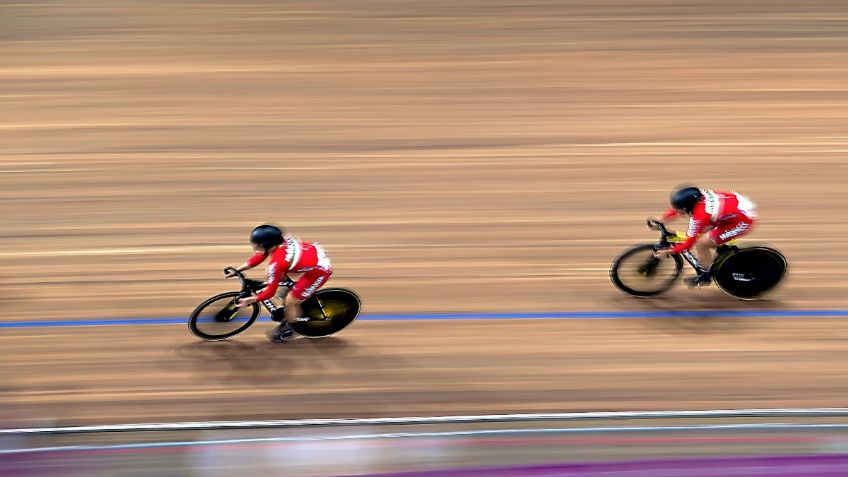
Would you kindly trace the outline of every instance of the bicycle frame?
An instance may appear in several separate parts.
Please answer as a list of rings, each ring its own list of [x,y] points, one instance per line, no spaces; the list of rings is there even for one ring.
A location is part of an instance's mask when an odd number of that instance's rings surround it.
[[[652,219],[648,219],[647,224],[650,229],[658,230],[661,234],[660,241],[654,247],[655,251],[668,248],[672,245],[686,241],[689,238],[683,233],[668,230],[663,223]],[[688,249],[680,254],[689,265],[699,274],[706,271],[698,259]],[[726,243],[725,245],[734,246],[737,242],[733,240]]]
[[[243,298],[254,294],[267,286],[267,282],[262,282],[246,278],[242,273],[233,268],[228,267],[223,271],[228,272],[232,271],[234,273],[241,283],[242,288],[240,296],[238,297]],[[270,299],[259,302],[267,311],[273,315],[279,308]],[[290,278],[286,277],[280,285],[289,289],[293,287],[294,283]]]

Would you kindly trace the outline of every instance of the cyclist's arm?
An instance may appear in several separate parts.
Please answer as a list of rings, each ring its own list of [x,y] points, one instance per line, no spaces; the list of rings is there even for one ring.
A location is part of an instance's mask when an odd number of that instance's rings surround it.
[[[285,273],[278,273],[278,270],[286,270],[280,264],[272,261],[267,270],[267,283],[264,289],[256,295],[256,301],[259,302],[272,298],[276,293],[282,278]]]
[[[254,267],[250,266],[248,262],[246,262],[241,265],[235,268],[238,272],[243,272],[249,269]]]
[[[703,233],[710,223],[708,218],[693,215],[690,219],[689,223],[689,227],[686,234],[686,240],[672,247],[672,253],[678,254],[690,249],[695,243],[698,237]]]
[[[669,208],[662,214],[661,218],[663,222],[664,221],[673,220],[679,216],[678,212],[673,208]]]
[[[237,268],[238,272],[242,272],[248,269],[256,267],[260,264],[267,258],[267,254],[262,252],[258,252],[250,257],[247,261]]]
[[[261,252],[257,252],[241,265],[235,268],[238,272],[243,272],[256,266],[260,264],[267,258],[267,254]],[[230,277],[235,275],[229,274],[226,276]]]

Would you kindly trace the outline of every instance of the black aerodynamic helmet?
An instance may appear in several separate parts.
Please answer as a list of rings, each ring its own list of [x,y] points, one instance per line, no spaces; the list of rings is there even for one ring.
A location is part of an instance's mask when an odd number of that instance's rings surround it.
[[[266,250],[274,246],[280,245],[283,240],[283,231],[279,227],[272,225],[264,224],[253,229],[250,235],[250,242],[259,246]]]
[[[673,208],[683,210],[691,214],[695,206],[703,197],[702,191],[696,187],[685,187],[675,190],[670,197],[670,203]]]

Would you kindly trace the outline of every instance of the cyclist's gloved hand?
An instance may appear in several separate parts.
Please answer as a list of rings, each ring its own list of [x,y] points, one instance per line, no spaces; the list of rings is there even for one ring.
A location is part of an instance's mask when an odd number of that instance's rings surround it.
[[[648,229],[653,230],[657,230],[657,224],[664,225],[664,223],[660,220],[652,218],[648,218],[646,222],[646,225]]]
[[[231,268],[228,267],[224,272],[225,274],[225,278],[232,278],[237,276],[235,269]]]

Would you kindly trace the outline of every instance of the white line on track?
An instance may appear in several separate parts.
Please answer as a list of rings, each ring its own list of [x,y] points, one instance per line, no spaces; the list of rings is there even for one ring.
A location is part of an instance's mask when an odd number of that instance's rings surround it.
[[[0,257],[41,257],[84,256],[121,255],[156,253],[193,253],[226,252],[245,251],[245,245],[198,245],[196,246],[167,246],[133,247],[90,249],[38,251],[24,252],[4,252],[0,253]]]
[[[138,126],[140,123],[88,123],[70,122],[68,123],[28,123],[6,124],[0,124],[0,130],[5,129],[53,129],[76,128],[103,127],[127,127]]]
[[[533,434],[575,434],[600,433],[657,432],[705,431],[726,430],[776,430],[780,431],[791,430],[799,431],[848,429],[848,423],[831,424],[748,423],[743,424],[694,425],[690,426],[646,426],[567,428],[505,429],[454,431],[393,433],[357,434],[338,436],[312,436],[278,437],[187,441],[153,442],[125,444],[61,446],[0,450],[0,455],[41,453],[45,452],[119,450],[154,448],[164,448],[284,442],[308,442],[377,439],[418,438],[480,436],[524,435]]]
[[[13,170],[0,170],[0,173],[5,174],[25,174],[29,173],[33,174],[52,173],[86,172],[99,171],[107,171],[112,169],[96,168],[67,168],[65,169],[35,169]]]
[[[270,167],[224,167],[202,166],[195,167],[182,167],[174,168],[174,170],[187,171],[201,171],[205,170],[210,171],[269,171],[273,170],[296,171],[312,171],[323,170],[348,169],[353,169],[358,167],[313,166],[311,167],[286,166]]]
[[[86,249],[43,250],[39,251],[10,251],[0,252],[0,258],[31,257],[91,256],[114,255],[125,255],[149,253],[191,253],[200,254],[214,252],[244,252],[247,245],[233,245],[221,244],[219,245],[204,245],[182,246],[167,245],[157,246],[134,246]],[[331,248],[341,250],[396,250],[438,248],[443,248],[445,245],[423,244],[376,244],[372,243],[367,245],[336,245]],[[632,238],[610,239],[593,239],[558,239],[545,245],[552,248],[560,247],[567,244],[572,245],[602,245],[623,244],[622,249],[629,244],[638,240]],[[803,243],[808,241],[800,239],[786,239],[762,238],[763,242],[780,242]],[[411,225],[425,222],[413,222],[397,221],[396,225],[405,224]],[[822,239],[809,239],[818,243],[822,243]],[[594,271],[591,267],[577,270]],[[488,223],[486,220],[472,223],[482,224]],[[820,262],[829,264],[835,262]]]
[[[245,252],[247,245],[222,245],[213,245],[175,246],[171,245],[155,246],[134,246],[88,249],[76,249],[28,251],[8,251],[0,252],[0,258],[35,257],[90,256],[148,254],[202,254],[218,252]],[[365,245],[336,245],[331,248],[338,250],[398,250],[438,248],[443,248],[443,245],[423,244],[372,244]],[[623,244],[622,250],[635,239],[560,239],[545,246],[552,248],[561,247],[565,245],[588,245],[609,246],[615,244]],[[811,241],[821,244],[823,240],[819,239],[802,240],[798,239],[768,239],[761,239],[765,242],[782,243],[786,242],[797,243],[805,243]],[[599,268],[574,268],[575,271],[597,271]],[[829,264],[835,262],[809,262],[816,263]]]
[[[63,434],[72,433],[200,430],[216,430],[238,428],[284,428],[326,426],[447,424],[497,422],[559,421],[614,420],[686,418],[738,418],[761,417],[848,417],[848,408],[777,408],[775,409],[744,409],[669,411],[622,411],[508,414],[436,416],[374,418],[309,419],[289,420],[218,421],[183,422],[171,423],[150,423],[59,427],[0,429],[0,435],[41,434]]]
[[[829,143],[813,142],[612,142],[608,143],[595,143],[569,144],[566,146],[575,147],[656,147],[679,146],[695,146],[699,147],[720,146],[748,146],[752,147],[769,146],[817,146],[840,145],[847,145],[843,143],[827,142]]]

